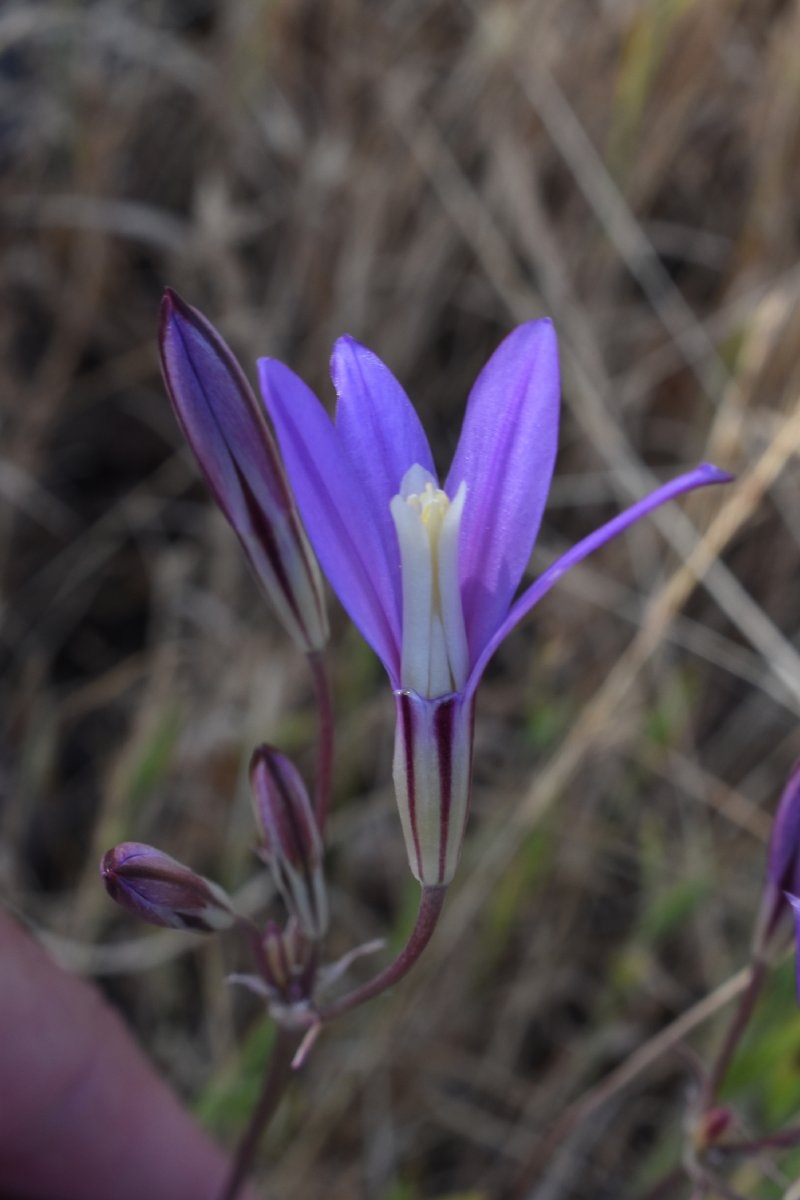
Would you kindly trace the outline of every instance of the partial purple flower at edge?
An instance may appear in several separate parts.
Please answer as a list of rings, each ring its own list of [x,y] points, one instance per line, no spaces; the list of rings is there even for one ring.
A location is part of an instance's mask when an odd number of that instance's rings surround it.
[[[767,871],[769,881],[776,890],[782,893],[800,891],[800,759],[794,766],[781,796],[773,823],[769,846]]]
[[[781,796],[772,826],[767,863],[767,878],[756,937],[757,949],[764,948],[780,925],[788,904],[793,912],[798,934],[798,945],[800,949],[800,900],[796,897],[800,890],[800,760],[795,764]],[[800,952],[797,966],[800,972]]]
[[[209,322],[171,290],[167,288],[161,307],[160,349],[163,378],[178,422],[218,505],[237,534],[256,575],[290,635],[304,652],[319,651],[327,641],[328,627],[318,567],[304,534],[265,415],[231,350]]]
[[[390,371],[374,354],[347,336],[338,340],[333,353],[332,376],[338,399],[334,423],[311,391],[288,367],[270,358],[259,361],[262,390],[303,520],[323,569],[346,610],[386,667],[397,702],[394,779],[411,869],[423,885],[448,884],[457,866],[469,802],[474,694],[487,663],[501,642],[568,569],[661,504],[694,488],[730,480],[730,476],[707,463],[661,487],[573,547],[514,601],[537,535],[551,481],[557,448],[560,393],[556,339],[550,321],[532,321],[511,332],[482,370],[469,397],[463,428],[450,472],[440,488],[427,438],[409,399]]]

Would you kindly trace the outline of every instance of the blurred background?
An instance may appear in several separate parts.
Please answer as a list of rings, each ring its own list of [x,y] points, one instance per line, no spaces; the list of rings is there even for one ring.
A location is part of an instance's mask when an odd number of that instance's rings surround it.
[[[240,947],[144,929],[112,907],[97,879],[100,853],[123,838],[154,843],[221,881],[256,916],[270,901],[255,855],[245,768],[255,741],[276,742],[313,775],[314,707],[306,666],[286,642],[180,440],[158,375],[155,334],[161,289],[169,283],[219,325],[252,377],[258,355],[279,356],[330,401],[327,362],[334,337],[347,330],[382,356],[413,396],[446,470],[470,385],[489,353],[517,322],[548,313],[560,333],[565,405],[557,474],[531,573],[657,482],[708,458],[737,473],[738,483],[675,504],[571,573],[497,655],[480,694],[473,810],[464,857],[438,934],[415,974],[391,994],[327,1030],[266,1141],[260,1177],[273,1197],[575,1200],[636,1195],[680,1156],[693,1081],[685,1053],[648,1054],[657,1032],[686,1011],[688,1044],[707,1058],[726,1027],[725,984],[746,962],[761,890],[771,813],[800,744],[800,310],[800,4],[785,0],[384,0],[110,0],[4,3],[0,11],[0,560],[2,571],[0,798],[0,890],[63,964],[94,977],[204,1123],[230,1145],[250,1105],[271,1034],[255,999],[222,983],[242,963]],[[339,726],[329,872],[333,914],[330,957],[376,935],[400,945],[416,909],[390,784],[393,706],[381,669],[332,599],[331,665]],[[789,963],[777,969],[726,1089],[749,1133],[776,1127],[800,1109],[800,1020]],[[747,1196],[782,1196],[798,1158],[735,1169],[729,1183]],[[566,1108],[569,1118],[556,1152],[546,1134]]]

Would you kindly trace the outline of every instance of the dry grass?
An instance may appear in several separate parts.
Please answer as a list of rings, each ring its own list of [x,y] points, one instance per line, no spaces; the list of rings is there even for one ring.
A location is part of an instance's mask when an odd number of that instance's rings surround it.
[[[212,1124],[229,1138],[248,1099],[235,1080],[256,1073],[265,1042],[257,1008],[220,985],[236,953],[143,932],[112,912],[95,876],[99,851],[124,836],[155,842],[221,879],[262,912],[242,770],[253,742],[265,737],[288,748],[309,771],[314,722],[308,678],[270,616],[181,446],[157,374],[154,329],[161,287],[168,282],[212,317],[250,367],[260,353],[282,357],[324,394],[331,341],[345,329],[376,349],[407,385],[446,464],[469,386],[490,350],[514,322],[549,312],[561,336],[565,407],[559,470],[533,569],[652,483],[706,457],[738,472],[736,486],[673,506],[572,574],[499,656],[483,689],[478,721],[474,812],[464,860],[441,931],[414,979],[326,1033],[271,1137],[263,1172],[271,1196],[410,1200],[420,1196],[574,1200],[630,1195],[678,1153],[690,1074],[678,1054],[648,1055],[541,1161],[547,1127],[679,1015],[705,1004],[688,1036],[701,1055],[720,1037],[710,996],[746,962],[774,800],[800,746],[800,409],[800,74],[800,7],[774,0],[439,1],[179,0],[7,3],[0,12],[0,321],[3,412],[0,531],[3,595],[0,885],[68,965],[96,974],[159,1061]],[[389,785],[392,709],[379,669],[335,608],[331,665],[341,718],[330,870],[335,922],[331,952],[377,934],[401,938],[413,901]],[[766,1035],[754,1038],[730,1090],[752,1128],[783,1120],[800,1107],[800,1027],[785,974],[779,972]],[[733,1181],[748,1196],[780,1196],[783,1186],[750,1168]]]

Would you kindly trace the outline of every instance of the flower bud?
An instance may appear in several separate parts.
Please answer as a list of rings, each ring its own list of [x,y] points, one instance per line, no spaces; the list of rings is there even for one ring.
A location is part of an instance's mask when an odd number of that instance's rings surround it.
[[[411,870],[420,883],[427,886],[446,886],[454,875],[460,854],[469,807],[474,714],[473,699],[458,693],[429,700],[411,691],[395,692],[397,718],[396,723],[393,774],[397,801]]]
[[[120,906],[151,924],[198,932],[218,932],[231,927],[238,920],[229,897],[217,884],[197,874],[170,856],[150,846],[127,841],[106,852],[101,864],[101,873],[107,892]]]
[[[304,532],[265,414],[231,350],[210,323],[198,312],[168,288],[161,307],[160,348],[163,378],[179,424],[217,503],[235,531],[254,570],[289,634],[304,652],[320,651],[327,640],[328,628],[319,569]]]
[[[295,917],[290,918],[284,930],[274,921],[267,922],[262,941],[264,956],[264,965],[267,981],[274,993],[287,1003],[302,998],[302,990],[298,989],[298,995],[293,994],[300,980],[308,970],[310,943],[301,930]]]
[[[303,781],[291,761],[270,746],[262,745],[255,750],[251,761],[250,774],[255,814],[263,840],[262,852],[291,915],[296,917],[304,933],[312,939],[321,938],[327,928],[328,918],[327,898],[322,867],[323,846],[312,805]]]

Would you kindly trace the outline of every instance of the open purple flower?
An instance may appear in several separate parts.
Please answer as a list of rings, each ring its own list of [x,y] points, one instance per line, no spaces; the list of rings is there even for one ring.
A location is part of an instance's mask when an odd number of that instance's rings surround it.
[[[800,893],[800,759],[795,764],[782,793],[772,826],[767,863],[767,878],[757,939],[765,944],[773,936],[790,904],[797,919],[800,902],[797,898]],[[800,945],[800,929],[797,943]],[[797,967],[800,972],[800,956]]]
[[[398,715],[393,777],[412,871],[425,886],[445,886],[455,872],[466,820],[470,787],[474,693],[489,660],[504,638],[570,567],[659,505],[689,490],[730,478],[707,464],[664,485],[573,547],[514,600],[534,545],[550,485],[556,455],[560,391],[556,339],[550,322],[542,320],[521,325],[500,345],[478,377],[470,395],[460,441],[444,485],[440,487],[428,442],[412,404],[390,371],[375,355],[347,336],[335,343],[331,371],[338,399],[335,424],[307,386],[287,367],[271,358],[259,361],[261,386],[305,527],[326,575],[356,625],[383,662],[395,693]]]

